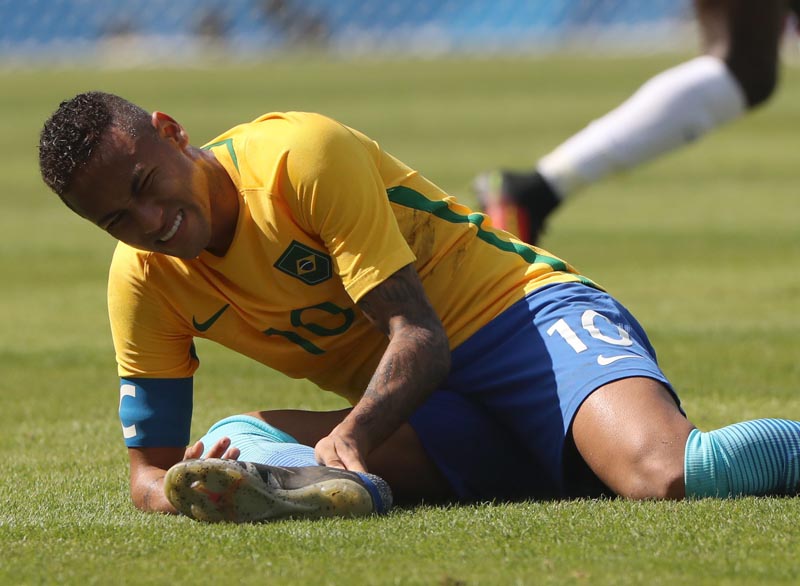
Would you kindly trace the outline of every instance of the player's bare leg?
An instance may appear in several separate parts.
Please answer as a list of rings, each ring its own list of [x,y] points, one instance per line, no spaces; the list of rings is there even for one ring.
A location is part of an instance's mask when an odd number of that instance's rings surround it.
[[[779,78],[779,46],[789,10],[789,0],[763,0],[757,3],[750,0],[695,0],[694,4],[701,35],[702,48],[705,54],[724,61],[732,75],[738,82],[746,98],[748,108],[752,108],[765,102],[773,93]]]
[[[577,412],[572,427],[573,438],[578,451],[597,476],[616,494],[631,498],[655,498],[678,499],[684,497],[684,476],[683,463],[686,441],[693,426],[681,413],[668,390],[658,382],[648,378],[627,378],[604,386],[591,394]]]
[[[782,419],[761,419],[737,423],[709,432],[698,431],[681,413],[668,390],[658,382],[644,378],[627,378],[601,387],[584,402],[573,421],[572,432],[576,448],[589,466],[606,485],[619,495],[637,499],[669,499],[713,497],[725,498],[746,495],[794,495],[800,492],[800,422]]]

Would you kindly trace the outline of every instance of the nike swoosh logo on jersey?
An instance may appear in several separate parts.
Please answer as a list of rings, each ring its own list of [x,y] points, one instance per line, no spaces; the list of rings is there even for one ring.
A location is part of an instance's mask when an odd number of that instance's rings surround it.
[[[617,361],[628,358],[643,358],[642,356],[630,354],[620,355],[607,357],[602,355],[598,355],[597,359],[597,363],[602,366],[609,365]]]
[[[194,316],[192,317],[193,325],[198,331],[203,332],[207,331],[221,316],[229,307],[229,304],[226,304],[221,308],[207,320],[199,323]]]

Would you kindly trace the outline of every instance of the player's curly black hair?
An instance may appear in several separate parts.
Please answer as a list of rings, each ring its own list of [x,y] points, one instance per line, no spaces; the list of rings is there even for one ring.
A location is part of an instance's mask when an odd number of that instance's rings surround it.
[[[79,94],[72,98],[61,103],[58,108],[45,123],[40,135],[39,146],[39,159],[41,176],[46,184],[62,198],[68,189],[77,169],[89,161],[104,134],[112,125],[120,128],[134,136],[139,129],[146,127],[149,120],[148,112],[136,105],[116,95],[98,91],[92,91]]]

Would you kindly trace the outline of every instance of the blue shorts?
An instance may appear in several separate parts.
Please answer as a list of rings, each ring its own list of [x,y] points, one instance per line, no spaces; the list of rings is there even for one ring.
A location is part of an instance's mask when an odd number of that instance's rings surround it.
[[[513,497],[560,498],[567,496],[590,496],[604,492],[602,484],[590,471],[571,444],[570,426],[580,405],[595,390],[608,383],[628,377],[647,377],[661,382],[671,391],[679,408],[678,397],[657,364],[655,352],[641,326],[623,306],[606,293],[579,283],[549,285],[532,293],[502,313],[453,351],[451,372],[447,380],[409,420],[429,454],[462,499],[484,499]]]

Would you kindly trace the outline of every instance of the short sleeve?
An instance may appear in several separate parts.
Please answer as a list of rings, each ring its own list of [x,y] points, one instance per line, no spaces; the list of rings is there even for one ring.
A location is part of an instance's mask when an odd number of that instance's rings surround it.
[[[311,121],[300,125],[290,144],[286,165],[287,200],[295,215],[311,232],[319,236],[330,252],[335,269],[350,297],[355,301],[404,266],[414,262],[415,256],[402,234],[391,206],[379,169],[379,151],[376,144],[356,135],[346,127],[325,117],[309,115]]]
[[[193,337],[167,301],[167,297],[161,293],[160,288],[169,284],[159,284],[159,277],[150,275],[149,254],[142,253],[120,243],[116,249],[109,274],[108,297],[108,310],[119,375],[123,377],[166,378],[187,378],[193,375],[199,364],[193,345]]]

